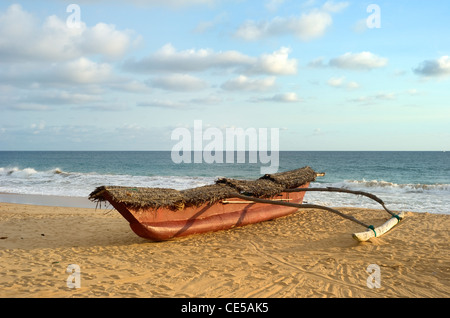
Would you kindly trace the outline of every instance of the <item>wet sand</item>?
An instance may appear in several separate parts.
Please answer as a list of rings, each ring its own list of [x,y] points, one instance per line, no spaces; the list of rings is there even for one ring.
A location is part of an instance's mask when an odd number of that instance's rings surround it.
[[[359,244],[352,238],[351,233],[365,231],[361,226],[325,211],[315,210],[304,210],[283,218],[230,230],[191,236],[164,242],[153,242],[140,238],[130,229],[127,221],[115,210],[0,203],[0,297],[53,298],[142,297],[163,298],[183,297],[246,298],[368,298],[438,298],[450,296],[450,253],[449,242],[450,215],[407,212],[406,219],[384,236]],[[341,210],[371,224],[380,225],[390,216],[382,210],[345,208]],[[80,267],[79,288],[69,288],[67,281],[69,274],[66,270],[71,263]],[[375,280],[366,281],[371,274],[366,270],[372,263],[380,269],[379,288],[374,287]]]

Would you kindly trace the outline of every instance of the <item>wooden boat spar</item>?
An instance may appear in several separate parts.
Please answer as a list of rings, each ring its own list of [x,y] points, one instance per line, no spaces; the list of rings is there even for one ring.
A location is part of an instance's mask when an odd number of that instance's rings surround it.
[[[365,232],[352,235],[355,239],[363,241],[375,236],[380,235],[392,228],[395,224],[376,229],[353,218],[342,214],[334,209],[310,204],[302,204],[303,198],[306,191],[320,191],[343,192],[365,195],[377,201],[399,222],[402,216],[395,215],[384,207],[384,203],[373,195],[361,192],[330,188],[322,189],[308,189],[310,183],[317,177],[325,174],[316,173],[310,166],[294,170],[273,174],[268,174],[256,180],[240,180],[225,178],[218,179],[214,184],[196,188],[179,191],[175,189],[104,186],[99,187],[90,194],[89,199],[95,202],[108,202],[130,223],[130,227],[138,236],[155,241],[162,241],[184,236],[228,229],[269,220],[292,214],[300,208],[315,208],[324,209],[356,222],[369,229]]]

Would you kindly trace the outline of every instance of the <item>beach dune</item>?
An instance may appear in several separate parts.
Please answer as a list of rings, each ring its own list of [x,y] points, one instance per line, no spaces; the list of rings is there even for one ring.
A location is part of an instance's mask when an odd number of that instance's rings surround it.
[[[230,230],[191,236],[164,242],[152,242],[136,236],[130,229],[127,221],[116,211],[110,208],[102,209],[70,208],[0,203],[0,297],[40,297],[44,298],[63,297],[225,297],[238,298],[369,297],[420,297],[430,298],[450,296],[450,255],[449,242],[450,215],[408,212],[405,220],[384,236],[362,243],[356,242],[350,234],[364,230],[360,226],[326,211],[316,210],[302,210],[290,216]],[[385,211],[353,208],[343,208],[344,212],[376,225],[384,223],[389,216]],[[79,277],[67,271],[70,264],[78,265]],[[79,288],[70,288],[69,276],[79,283]],[[378,273],[367,270],[374,266],[379,269]]]

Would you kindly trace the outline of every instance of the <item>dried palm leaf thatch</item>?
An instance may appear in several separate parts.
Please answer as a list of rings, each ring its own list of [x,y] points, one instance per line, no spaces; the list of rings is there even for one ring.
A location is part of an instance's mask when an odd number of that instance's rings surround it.
[[[122,187],[116,186],[104,186],[99,187],[90,194],[89,199],[92,201],[98,202],[107,201],[106,195],[109,195],[114,201],[126,204],[135,208],[142,208],[151,207],[156,209],[162,207],[167,207],[176,208],[183,204],[183,197],[179,191],[173,189],[159,188]]]
[[[174,189],[158,188],[120,187],[114,186],[104,187],[106,186],[99,187],[89,195],[89,200],[96,202],[100,202],[107,201],[107,196],[111,197],[114,201],[122,203],[135,208],[168,208],[174,210],[180,210],[187,206],[199,206],[205,203],[214,203],[223,199],[231,197],[237,193],[235,189],[227,186],[214,184],[206,186],[179,191]]]
[[[183,197],[184,201],[183,201],[186,206],[199,206],[206,203],[213,204],[221,200],[235,196],[238,192],[236,190],[228,186],[221,184],[214,184],[196,188],[188,189],[180,191],[180,192]]]
[[[304,184],[315,180],[316,174],[314,170],[309,167],[302,168],[290,171],[273,174],[267,174],[260,178],[264,180],[270,180],[276,183],[281,185],[285,189],[290,189],[298,187]]]
[[[252,181],[231,179],[225,178],[221,178],[216,181],[217,184],[223,184],[235,189],[241,194],[244,194],[252,196],[261,198],[265,198],[272,197],[281,193],[285,188],[281,185],[266,179],[260,179]]]

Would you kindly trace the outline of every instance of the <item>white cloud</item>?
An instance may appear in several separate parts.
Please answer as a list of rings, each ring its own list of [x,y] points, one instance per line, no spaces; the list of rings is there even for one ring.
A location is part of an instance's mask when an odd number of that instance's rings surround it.
[[[82,21],[79,28],[69,28],[66,22],[55,16],[48,16],[42,24],[31,14],[23,10],[19,4],[13,4],[5,11],[0,13],[0,62],[43,61],[66,61],[88,55],[99,55],[109,59],[122,57],[140,37],[132,38],[134,33],[128,30],[123,31],[117,30],[114,25],[99,23],[92,27],[88,27]]]
[[[332,24],[332,19],[331,15],[326,12],[318,11],[314,11],[309,14],[303,14],[299,19],[291,21],[291,28],[296,36],[305,41],[309,40],[323,36],[326,31]]]
[[[98,63],[84,57],[80,57],[71,61],[47,64],[31,63],[23,63],[4,66],[0,75],[0,82],[8,83],[17,87],[43,87],[49,84],[58,85],[86,84],[109,83],[119,79],[114,75],[112,65],[108,63]]]
[[[42,121],[38,123],[39,124],[34,123],[30,125],[31,130],[33,130],[32,134],[38,134],[46,128],[46,123]]]
[[[346,87],[349,89],[356,89],[360,87],[360,86],[357,82],[353,81],[348,83],[347,83]]]
[[[321,8],[312,10],[299,16],[287,17],[276,17],[269,21],[257,21],[251,20],[247,21],[240,26],[235,33],[236,37],[249,41],[255,41],[270,37],[276,37],[286,35],[294,35],[304,41],[306,41],[323,36],[327,30],[332,24],[333,20],[331,14],[341,11],[349,4],[345,2],[336,3],[326,2]]]
[[[278,94],[272,97],[272,100],[277,101],[290,103],[293,102],[299,102],[300,100],[297,94],[293,92],[289,92],[289,93]]]
[[[162,108],[177,109],[181,109],[185,107],[185,104],[183,103],[171,100],[167,100],[155,99],[150,101],[142,102],[137,103],[137,106],[142,107],[151,107]]]
[[[221,97],[213,94],[208,95],[210,96],[194,98],[189,101],[190,103],[202,105],[206,104],[209,105],[213,105],[221,103],[223,100]]]
[[[126,102],[114,101],[105,101],[102,103],[90,104],[82,105],[75,107],[78,109],[87,109],[90,111],[113,112],[115,112],[130,111],[131,107],[130,103]]]
[[[249,56],[234,50],[219,52],[209,49],[201,49],[197,50],[193,49],[178,51],[170,44],[166,44],[158,51],[138,61],[134,60],[130,60],[126,61],[124,67],[130,71],[144,73],[148,73],[160,71],[167,72],[200,72],[210,70],[220,69],[231,70],[239,73],[250,74],[272,74],[277,75],[296,74],[298,65],[297,60],[289,58],[290,49],[283,47],[269,54],[263,54],[258,57]]]
[[[393,93],[380,93],[376,95],[375,94],[375,99],[382,100],[392,100],[396,99],[396,95]]]
[[[336,3],[332,1],[327,1],[322,7],[323,10],[326,11],[336,13],[341,11],[350,5],[349,4],[348,2],[340,2]]]
[[[360,53],[354,53],[348,52],[341,56],[334,58],[330,60],[329,65],[332,66],[344,69],[357,70],[368,70],[376,68],[380,68],[386,66],[388,62],[387,58],[380,57],[370,52],[365,51]]]
[[[335,87],[339,87],[343,85],[345,78],[346,77],[334,78],[335,77],[331,78],[327,81],[328,85]]]
[[[320,11],[313,11],[313,12],[296,17],[287,18],[281,17],[276,17],[270,21],[247,21],[239,27],[235,34],[239,38],[249,41],[256,41],[268,37],[275,37],[289,34],[293,34],[305,41],[322,36],[326,30],[332,23],[332,19],[329,13]]]
[[[125,92],[134,93],[149,93],[151,92],[151,88],[145,83],[135,80],[131,80],[127,81],[120,81],[112,83],[109,85],[112,89],[116,90],[117,89]]]
[[[20,96],[18,100],[20,102],[37,103],[49,105],[72,104],[81,104],[101,101],[103,99],[97,95],[93,95],[82,93],[78,93],[70,92],[62,90],[43,91],[39,90],[40,91],[32,92],[24,96]]]
[[[366,96],[362,96],[357,98],[351,99],[348,101],[366,104],[371,104],[377,101],[391,101],[397,99],[397,95],[396,94],[391,92],[388,93],[383,92],[373,95]]]
[[[125,102],[123,102],[114,97],[109,98],[105,95],[99,95],[95,93],[78,92],[78,89],[68,90],[59,90],[55,84],[55,88],[46,90],[37,89],[28,91],[18,90],[14,96],[4,97],[2,102],[0,99],[0,108],[16,111],[52,111],[60,109],[60,108],[70,106],[70,109],[83,109],[107,111],[116,111],[129,109],[129,105]]]
[[[192,91],[201,90],[207,88],[208,86],[206,82],[200,79],[190,75],[184,74],[170,74],[172,75],[163,76],[155,78],[150,80],[150,84],[155,87],[167,90],[180,91]]]
[[[60,78],[66,81],[81,84],[85,84],[100,83],[108,81],[112,76],[112,66],[107,63],[97,63],[83,57],[63,64],[59,67],[53,70],[55,78]]]
[[[283,47],[276,51],[270,54],[264,54],[256,60],[253,66],[250,67],[249,70],[251,72],[267,74],[288,75],[295,74],[297,73],[298,62],[294,59],[289,59],[289,55],[291,52],[290,48]]]
[[[148,101],[142,102],[138,102],[136,106],[143,107],[154,107],[168,109],[187,109],[191,110],[195,108],[201,108],[206,105],[216,105],[222,102],[223,100],[222,98],[213,94],[204,97],[200,97],[194,98],[187,100],[181,100],[177,101],[172,99],[155,99]]]
[[[13,104],[8,107],[8,109],[18,111],[46,111],[53,110],[47,105],[45,105],[37,103],[29,102],[31,103],[21,103]]]
[[[247,77],[241,74],[239,77],[229,80],[222,85],[221,87],[226,90],[235,91],[265,91],[275,86],[275,77],[271,77],[260,79],[252,79]]]
[[[301,100],[295,92],[287,92],[289,93],[285,93],[277,94],[271,97],[263,98],[255,98],[250,101],[257,102],[271,102],[290,103],[296,103],[301,101]]]
[[[131,31],[122,31],[116,30],[115,26],[111,24],[99,23],[91,28],[86,30],[82,37],[83,37],[81,41],[83,50],[85,54],[102,54],[109,57],[118,58],[122,57],[133,44],[140,41],[139,37],[133,40],[131,37],[132,33]]]
[[[346,81],[345,77],[341,77],[337,78],[335,77],[331,77],[327,82],[327,84],[333,87],[340,88],[346,88],[351,90],[359,88],[360,86],[357,82],[353,81],[349,82]]]
[[[183,51],[178,51],[170,44],[166,44],[158,51],[139,61],[129,60],[125,63],[125,68],[132,71],[141,72],[163,71],[174,72],[203,71],[212,68],[226,68],[240,66],[249,64],[252,60],[252,58],[237,51],[215,52],[210,49],[201,49],[199,50],[191,49]]]
[[[437,59],[423,61],[418,67],[413,70],[417,75],[428,77],[441,77],[450,75],[450,56],[443,56]]]

